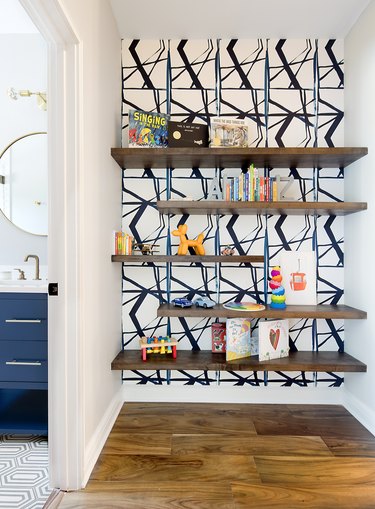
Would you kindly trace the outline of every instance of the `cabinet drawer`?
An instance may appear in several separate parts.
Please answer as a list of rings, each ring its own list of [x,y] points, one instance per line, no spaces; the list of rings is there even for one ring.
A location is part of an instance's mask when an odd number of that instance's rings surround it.
[[[24,294],[15,294],[15,297],[0,298],[0,340],[14,340],[18,341],[31,340],[47,340],[47,322],[48,312],[46,295],[34,295],[34,299],[29,296],[25,297]]]
[[[48,355],[48,345],[46,341],[0,341],[0,382],[10,381],[27,382],[47,382],[48,378],[48,365],[47,361]]]

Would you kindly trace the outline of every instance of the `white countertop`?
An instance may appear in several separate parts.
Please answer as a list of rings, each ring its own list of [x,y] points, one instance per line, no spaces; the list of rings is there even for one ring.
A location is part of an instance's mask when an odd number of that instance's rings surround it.
[[[23,281],[21,280],[4,280],[0,282],[0,292],[2,293],[6,292],[13,293],[17,292],[20,293],[47,293],[48,282],[45,280],[38,281],[28,280]]]

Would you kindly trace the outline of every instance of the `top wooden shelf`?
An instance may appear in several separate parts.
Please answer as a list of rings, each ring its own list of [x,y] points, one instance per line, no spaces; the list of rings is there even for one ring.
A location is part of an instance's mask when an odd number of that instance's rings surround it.
[[[342,216],[367,209],[367,203],[363,202],[303,202],[299,201],[265,202],[251,202],[247,201],[243,202],[238,201],[210,200],[191,201],[185,200],[168,200],[164,201],[157,201],[157,208],[161,214],[178,214],[201,215],[207,214],[264,215],[327,215]]]
[[[344,168],[368,154],[368,149],[363,147],[345,147],[303,148],[299,147],[283,148],[275,147],[273,148],[162,148],[158,149],[146,148],[111,148],[111,154],[121,168],[141,169],[147,168],[247,168],[252,162],[256,167],[275,168]]]

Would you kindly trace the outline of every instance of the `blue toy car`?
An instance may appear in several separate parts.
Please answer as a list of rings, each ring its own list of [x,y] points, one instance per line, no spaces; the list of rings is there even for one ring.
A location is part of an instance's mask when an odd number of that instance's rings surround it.
[[[205,296],[200,296],[196,298],[194,302],[195,306],[200,307],[206,308],[210,308],[214,307],[216,303],[212,300]]]
[[[186,298],[176,298],[171,301],[174,306],[178,306],[183,308],[186,307],[191,307],[193,304],[193,302]]]

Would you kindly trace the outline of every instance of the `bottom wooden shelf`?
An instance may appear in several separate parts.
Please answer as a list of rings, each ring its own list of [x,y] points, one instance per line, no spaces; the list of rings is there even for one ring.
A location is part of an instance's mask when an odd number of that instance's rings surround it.
[[[303,351],[290,353],[289,357],[260,362],[257,356],[240,359],[233,361],[226,361],[225,354],[205,351],[177,350],[177,358],[161,355],[154,355],[144,362],[141,358],[141,350],[126,350],[120,352],[113,361],[111,365],[111,370],[150,370],[163,369],[186,370],[235,371],[291,371],[322,372],[366,372],[368,366],[345,353],[326,351],[317,352]]]

